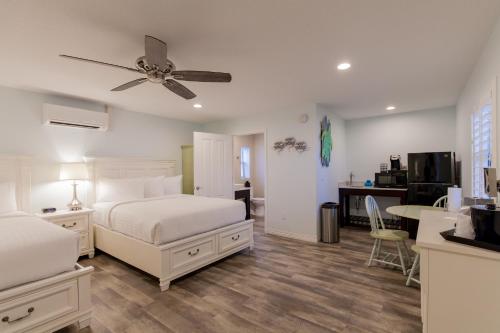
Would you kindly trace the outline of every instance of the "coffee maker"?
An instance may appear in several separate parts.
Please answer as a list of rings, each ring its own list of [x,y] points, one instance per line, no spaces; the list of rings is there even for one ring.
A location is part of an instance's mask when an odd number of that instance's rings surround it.
[[[390,155],[391,170],[396,171],[402,170],[401,169],[401,156],[399,155]]]
[[[484,184],[485,194],[492,198],[493,198],[493,203],[485,205],[476,205],[471,207],[471,217],[476,236],[475,237],[476,240],[500,245],[500,211],[499,202],[497,199],[500,192],[498,186],[498,182],[496,178],[496,169],[492,168],[484,168]]]

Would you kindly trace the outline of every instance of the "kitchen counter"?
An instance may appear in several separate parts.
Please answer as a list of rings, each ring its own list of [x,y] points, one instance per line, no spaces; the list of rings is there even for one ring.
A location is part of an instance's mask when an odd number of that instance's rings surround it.
[[[391,188],[383,187],[366,186],[350,185],[339,185],[339,190],[340,188],[347,189],[362,189],[367,190],[386,191],[402,191],[406,192],[407,190],[407,188],[403,188],[389,187]]]
[[[422,311],[423,331],[431,333],[490,332],[497,332],[500,325],[500,289],[497,284],[500,279],[500,253],[470,246],[447,241],[440,236],[441,231],[452,229],[456,220],[456,213],[431,211],[422,211],[416,244],[421,248],[420,255],[421,305]]]
[[[500,252],[497,252],[453,242],[445,240],[440,234],[440,232],[453,229],[457,218],[457,213],[432,211],[421,211],[421,222],[418,233],[416,243],[422,248],[426,248],[454,253],[480,257],[500,261]]]
[[[369,221],[365,220],[365,218],[355,217],[351,222],[350,203],[350,196],[363,196],[370,195],[380,197],[393,197],[398,198],[401,205],[406,204],[407,198],[407,188],[387,188],[369,187],[363,186],[363,183],[355,183],[350,185],[343,183],[339,185],[339,208],[338,215],[341,226],[360,226],[369,228]],[[396,227],[400,227],[404,230],[408,230],[408,225],[405,219],[402,224]],[[416,228],[413,234],[416,235]]]

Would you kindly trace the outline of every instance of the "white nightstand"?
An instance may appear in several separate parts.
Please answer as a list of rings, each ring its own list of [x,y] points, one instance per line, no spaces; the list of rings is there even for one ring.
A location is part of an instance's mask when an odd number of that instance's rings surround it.
[[[75,211],[63,210],[45,214],[41,213],[35,214],[37,216],[52,223],[59,225],[70,230],[73,230],[80,233],[80,255],[87,255],[91,258],[93,258],[95,253],[93,236],[92,221],[92,214],[95,210],[84,208],[81,210]]]

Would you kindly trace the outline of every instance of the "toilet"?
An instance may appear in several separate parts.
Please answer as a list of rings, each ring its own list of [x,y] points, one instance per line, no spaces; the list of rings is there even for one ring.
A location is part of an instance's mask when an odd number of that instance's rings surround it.
[[[264,217],[265,215],[265,198],[261,198],[255,197],[251,199],[252,216],[253,215],[259,217]]]

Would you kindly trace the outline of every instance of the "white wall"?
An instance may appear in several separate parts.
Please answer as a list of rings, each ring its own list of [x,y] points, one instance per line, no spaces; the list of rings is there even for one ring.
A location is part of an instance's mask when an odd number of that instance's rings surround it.
[[[265,158],[266,154],[265,147],[264,134],[253,134],[254,153],[253,155],[254,159],[253,168],[253,193],[254,197],[264,198],[265,194],[265,186],[266,172]]]
[[[192,132],[200,129],[200,125],[140,113],[111,109],[110,114],[110,130],[105,132],[71,128],[42,126],[42,106],[44,102],[84,108],[102,112],[105,106],[96,103],[74,99],[24,91],[0,86],[0,154],[32,156],[36,159],[33,172],[33,194],[32,205],[35,212],[42,207],[55,206],[61,210],[70,199],[71,188],[68,184],[56,181],[58,176],[58,162],[69,161],[81,161],[83,156],[145,157],[150,158],[172,159],[178,161],[178,173],[181,169],[181,145],[192,144]]]
[[[464,195],[471,195],[471,183],[472,179],[471,170],[471,118],[472,112],[476,110],[479,105],[480,101],[487,93],[497,80],[500,73],[500,19],[499,19],[488,41],[484,47],[481,55],[460,97],[457,106],[457,122],[456,133],[457,151],[462,163],[462,184],[464,191]],[[500,145],[499,143],[500,135],[497,134],[497,163],[500,156]],[[497,132],[500,128],[500,118],[497,105]],[[500,88],[497,83],[496,96],[500,95]]]
[[[266,231],[286,236],[313,241],[317,239],[316,162],[315,144],[317,144],[319,132],[319,124],[316,120],[316,108],[314,104],[308,104],[274,112],[206,124],[203,129],[206,132],[223,133],[239,135],[265,132],[267,144],[267,163],[266,216]],[[291,151],[276,152],[272,149],[274,142],[292,136],[299,140],[309,143],[310,149],[302,153]],[[310,119],[307,123],[299,123],[300,114],[307,114]]]
[[[347,140],[347,178],[351,171],[354,175],[354,181],[364,181],[368,179],[374,180],[374,173],[380,171],[380,163],[386,163],[390,166],[389,158],[392,153],[401,155],[403,165],[407,165],[407,154],[411,152],[455,151],[456,112],[454,107],[445,108],[403,113],[377,117],[351,120],[346,121]]]

